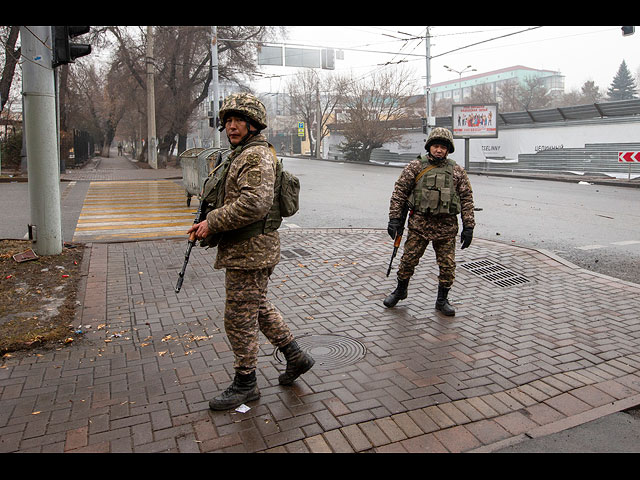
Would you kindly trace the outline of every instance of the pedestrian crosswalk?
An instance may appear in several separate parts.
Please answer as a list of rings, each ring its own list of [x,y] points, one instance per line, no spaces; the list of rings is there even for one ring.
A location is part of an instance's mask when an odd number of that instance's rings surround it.
[[[186,237],[186,231],[193,224],[198,202],[187,207],[184,187],[170,180],[155,180],[153,181],[108,181],[92,182],[87,192],[74,234],[73,241],[81,242],[104,241],[112,240],[117,241],[175,237]]]

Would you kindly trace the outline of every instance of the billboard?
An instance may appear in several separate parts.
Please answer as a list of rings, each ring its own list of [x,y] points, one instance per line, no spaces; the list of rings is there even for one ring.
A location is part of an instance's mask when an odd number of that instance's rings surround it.
[[[497,104],[453,104],[452,109],[453,133],[454,138],[494,138],[498,137],[497,121],[498,108]]]

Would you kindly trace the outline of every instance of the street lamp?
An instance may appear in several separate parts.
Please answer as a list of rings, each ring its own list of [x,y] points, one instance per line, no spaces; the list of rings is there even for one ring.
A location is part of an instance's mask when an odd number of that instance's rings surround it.
[[[446,65],[443,66],[449,71],[457,73],[459,76],[460,99],[460,101],[462,101],[463,95],[463,91],[461,83],[461,75],[467,71],[478,71],[474,68],[470,68],[473,66],[469,65],[462,70],[460,71],[454,69]]]

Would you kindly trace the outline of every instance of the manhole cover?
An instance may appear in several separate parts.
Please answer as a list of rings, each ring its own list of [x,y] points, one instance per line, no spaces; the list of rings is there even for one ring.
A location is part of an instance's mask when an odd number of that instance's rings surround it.
[[[310,354],[316,360],[313,368],[320,369],[330,369],[344,367],[355,363],[366,356],[366,347],[360,342],[349,337],[329,334],[330,335],[310,335],[296,338],[297,343],[302,350]],[[283,356],[276,348],[273,356],[281,363],[286,363]]]
[[[473,261],[459,265],[472,273],[492,282],[496,285],[503,287],[508,287],[531,282],[530,280],[523,276],[506,268],[503,266],[490,260],[484,259]]]

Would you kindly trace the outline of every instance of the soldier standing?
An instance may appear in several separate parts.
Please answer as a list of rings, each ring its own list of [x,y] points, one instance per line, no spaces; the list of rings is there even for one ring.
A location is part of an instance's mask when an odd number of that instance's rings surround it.
[[[259,351],[258,336],[260,331],[282,352],[287,362],[285,372],[278,377],[281,385],[291,385],[296,378],[310,369],[314,363],[313,358],[299,348],[289,328],[278,311],[266,297],[269,278],[280,258],[279,220],[273,227],[272,216],[274,205],[275,165],[276,158],[271,146],[260,132],[267,127],[265,106],[254,96],[248,93],[232,94],[224,100],[219,115],[233,152],[209,176],[203,190],[203,199],[211,206],[205,220],[192,226],[187,233],[195,232],[196,238],[205,240],[200,245],[218,247],[214,268],[225,269],[225,283],[226,297],[224,324],[234,355],[235,379],[226,390],[209,402],[212,410],[226,410],[260,397],[255,373]]]
[[[448,293],[455,280],[455,248],[458,225],[457,214],[461,214],[463,226],[461,237],[461,249],[467,248],[472,241],[475,224],[472,190],[466,171],[446,156],[454,151],[453,136],[448,129],[436,127],[430,133],[425,146],[427,153],[410,162],[404,169],[395,184],[390,203],[388,233],[394,239],[404,228],[402,216],[403,209],[408,202],[411,213],[408,224],[408,232],[397,275],[397,287],[383,302],[387,308],[395,306],[399,300],[407,299],[409,281],[428,244],[432,242],[439,268],[439,281],[437,298],[435,308],[447,316],[455,316],[455,310],[448,301]]]

